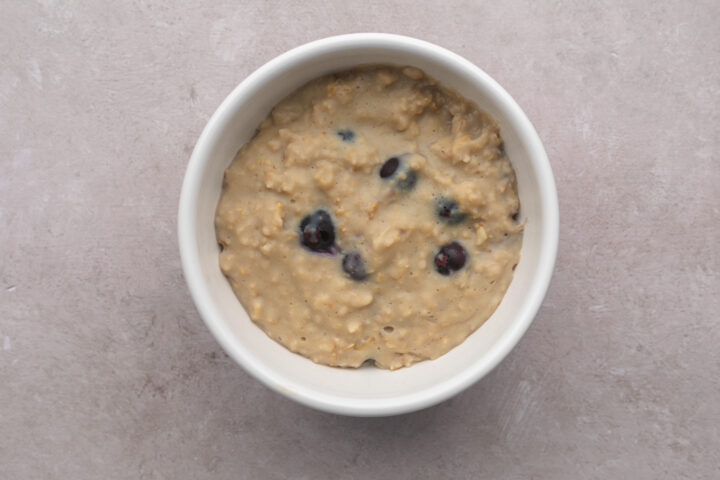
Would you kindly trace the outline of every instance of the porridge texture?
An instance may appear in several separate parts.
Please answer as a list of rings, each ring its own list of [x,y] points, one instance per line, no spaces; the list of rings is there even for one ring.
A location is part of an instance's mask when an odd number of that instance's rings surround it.
[[[221,246],[220,266],[253,321],[278,343],[321,364],[343,367],[358,367],[369,361],[382,368],[395,369],[423,360],[436,358],[460,343],[493,313],[508,287],[520,254],[522,236],[515,176],[494,120],[467,100],[412,67],[367,66],[315,79],[282,101],[261,124],[255,137],[245,145],[225,172],[224,185],[215,220],[218,241]]]

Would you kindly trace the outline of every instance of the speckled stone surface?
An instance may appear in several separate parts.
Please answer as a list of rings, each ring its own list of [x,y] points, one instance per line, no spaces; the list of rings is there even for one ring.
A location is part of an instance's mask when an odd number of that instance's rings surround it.
[[[501,478],[506,479],[720,479],[720,159],[720,4],[716,1],[485,2],[297,2],[163,1],[163,2],[4,1],[0,23],[0,479],[365,479]],[[186,162],[203,125],[228,92],[250,72],[279,53],[312,39],[355,31],[384,31],[412,35],[440,44],[472,60],[506,87],[534,122],[547,149],[557,179],[561,212],[560,250],[554,280],[537,319],[520,344],[494,372],[461,395],[426,411],[392,418],[360,419],[323,414],[295,404],[264,388],[221,352],[196,312],[182,278],[176,242],[176,207]]]

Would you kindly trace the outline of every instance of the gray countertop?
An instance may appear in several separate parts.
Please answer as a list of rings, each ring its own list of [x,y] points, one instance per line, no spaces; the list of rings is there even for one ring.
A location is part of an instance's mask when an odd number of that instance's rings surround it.
[[[675,1],[529,2],[289,2],[81,2],[48,0],[4,3],[0,24],[0,479],[190,479],[477,478],[532,479],[624,478],[645,479],[720,479],[720,247],[720,114],[720,4],[716,1]],[[286,400],[255,381],[222,352],[199,318],[182,278],[176,242],[176,210],[182,176],[193,145],[209,116],[234,86],[261,64],[293,46],[321,37],[356,31],[384,31],[411,35],[440,44],[475,62],[508,89],[530,117],[544,142],[556,176],[561,210],[560,250],[554,279],[539,315],[519,345],[496,370],[458,397],[423,412],[391,418],[359,419],[319,413]]]

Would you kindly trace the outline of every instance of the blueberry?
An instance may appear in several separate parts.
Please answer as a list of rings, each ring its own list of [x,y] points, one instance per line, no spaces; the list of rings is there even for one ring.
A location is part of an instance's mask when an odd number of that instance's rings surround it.
[[[381,178],[386,178],[390,177],[395,174],[399,165],[399,157],[389,157],[383,164],[380,170],[379,174]]]
[[[353,130],[349,129],[343,129],[337,131],[337,135],[340,136],[343,141],[347,142],[351,142],[355,139],[355,134]]]
[[[351,278],[358,281],[362,281],[368,276],[366,270],[364,261],[361,255],[357,252],[353,251],[344,255],[342,262],[342,268]]]
[[[461,244],[455,241],[452,241],[442,246],[437,253],[434,260],[437,272],[443,275],[448,275],[453,272],[461,269],[465,265],[467,256],[465,249]]]
[[[382,165],[379,172],[379,176],[384,179],[395,177],[395,187],[401,190],[411,190],[415,185],[417,181],[417,174],[415,171],[401,165],[400,157],[394,156],[387,159]]]
[[[409,169],[399,174],[396,183],[397,187],[402,190],[411,190],[415,185],[417,181],[417,175],[415,171]]]
[[[443,198],[439,198],[436,202],[436,212],[439,218],[452,225],[462,222],[467,216],[467,214],[461,211],[457,202],[451,199]]]
[[[335,241],[335,229],[330,215],[324,210],[319,209],[301,219],[299,227],[301,244],[312,251],[330,253],[332,252],[332,247]]]

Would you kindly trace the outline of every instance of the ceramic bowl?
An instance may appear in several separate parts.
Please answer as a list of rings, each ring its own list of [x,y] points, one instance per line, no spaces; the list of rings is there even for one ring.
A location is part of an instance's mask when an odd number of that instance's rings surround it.
[[[226,352],[250,374],[275,391],[305,405],[333,413],[361,416],[379,416],[406,413],[436,404],[464,390],[492,370],[514,347],[532,322],[548,288],[554,266],[558,242],[558,204],[553,174],[542,144],[534,128],[519,106],[503,88],[479,68],[460,56],[440,47],[417,39],[387,34],[365,33],[338,36],[315,41],[290,50],[265,64],[240,83],[223,102],[208,122],[193,151],[183,183],[178,216],[179,244],[184,274],[192,297],[207,326]],[[271,339],[251,321],[219,268],[214,216],[222,186],[223,172],[275,104],[311,79],[361,64],[385,63],[415,66],[475,102],[498,121],[507,153],[516,171],[522,218],[526,221],[521,257],[506,295],[493,315],[461,344],[437,359],[418,363],[395,371],[374,368],[344,369],[320,365],[291,352]]]

